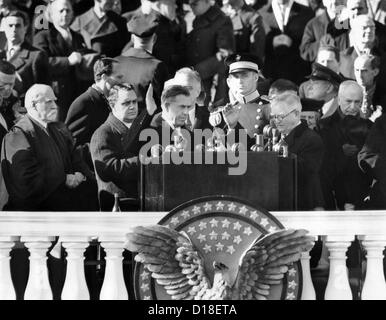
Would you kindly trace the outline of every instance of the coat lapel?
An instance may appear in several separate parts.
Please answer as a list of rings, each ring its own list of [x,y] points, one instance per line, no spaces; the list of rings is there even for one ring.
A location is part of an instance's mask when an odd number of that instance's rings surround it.
[[[29,51],[24,45],[22,45],[20,50],[13,55],[9,61],[9,62],[13,64],[16,70],[18,70],[25,65],[29,57],[30,52]]]

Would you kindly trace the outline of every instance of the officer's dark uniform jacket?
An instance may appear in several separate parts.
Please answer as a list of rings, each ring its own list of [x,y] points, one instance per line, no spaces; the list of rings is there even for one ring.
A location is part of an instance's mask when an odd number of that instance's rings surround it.
[[[262,134],[265,125],[269,124],[270,120],[270,105],[268,100],[260,95],[257,90],[246,96],[239,97],[232,103],[234,107],[234,112],[238,112],[238,121],[234,129],[236,134],[235,142],[239,142],[239,137],[238,132],[243,129],[246,130],[247,136],[247,145],[248,151],[255,142],[254,135],[257,134]],[[225,121],[223,113],[223,107],[219,107],[212,112],[209,119],[210,123],[213,127],[221,129],[228,135],[231,131]]]

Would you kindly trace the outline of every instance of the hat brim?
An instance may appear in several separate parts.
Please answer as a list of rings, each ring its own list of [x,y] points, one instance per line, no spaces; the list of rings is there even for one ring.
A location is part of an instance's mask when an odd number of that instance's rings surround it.
[[[253,71],[257,73],[259,73],[259,71],[255,69],[249,68],[238,68],[236,69],[231,70],[230,69],[229,74],[245,71]]]

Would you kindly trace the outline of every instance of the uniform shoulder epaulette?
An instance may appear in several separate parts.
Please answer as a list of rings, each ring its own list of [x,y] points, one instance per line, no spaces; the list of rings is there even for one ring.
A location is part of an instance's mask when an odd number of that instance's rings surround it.
[[[261,98],[259,99],[263,101],[262,102],[266,103],[270,103],[270,100],[268,96],[266,95],[262,95],[258,98]]]

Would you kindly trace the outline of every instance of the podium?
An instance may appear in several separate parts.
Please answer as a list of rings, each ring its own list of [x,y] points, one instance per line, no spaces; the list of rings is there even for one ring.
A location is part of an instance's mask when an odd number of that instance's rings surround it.
[[[140,197],[142,211],[169,211],[187,201],[206,196],[224,195],[231,196],[246,200],[253,205],[259,206],[270,211],[289,211],[297,209],[297,176],[296,155],[291,155],[285,158],[273,152],[245,152],[240,156],[245,156],[247,167],[245,173],[241,175],[229,175],[229,169],[236,166],[228,163],[222,164],[216,163],[216,156],[213,164],[175,164],[171,163],[145,164],[141,165]]]

